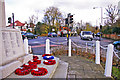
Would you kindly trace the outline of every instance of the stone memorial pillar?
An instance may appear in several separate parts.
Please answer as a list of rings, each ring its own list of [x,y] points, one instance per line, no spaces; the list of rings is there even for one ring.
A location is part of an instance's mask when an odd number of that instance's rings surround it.
[[[0,0],[0,27],[4,27],[5,29],[6,25],[5,14],[5,0]]]
[[[25,54],[24,46],[23,43],[22,36],[20,30],[12,29],[7,29],[6,27],[5,12],[5,0],[0,0],[0,80],[4,78],[6,78],[12,73],[19,67],[31,60],[33,59],[33,55],[31,54]]]

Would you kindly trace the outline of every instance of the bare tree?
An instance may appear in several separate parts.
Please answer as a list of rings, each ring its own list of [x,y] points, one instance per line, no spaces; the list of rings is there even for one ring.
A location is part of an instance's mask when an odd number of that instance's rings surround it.
[[[113,27],[114,27],[114,23],[116,22],[116,18],[118,14],[118,10],[116,4],[114,7],[111,3],[111,5],[108,5],[107,9],[106,7],[107,14],[106,15],[108,16],[107,21],[107,25],[109,25]]]
[[[34,15],[33,15],[29,17],[29,21],[30,27],[34,28],[34,26],[35,24],[38,19],[39,18]]]
[[[33,15],[29,17],[29,22],[35,24],[38,18],[39,17],[37,17],[34,15]]]
[[[45,11],[43,22],[51,26],[55,26],[56,24],[54,23],[60,23],[61,20],[62,22],[63,17],[62,19],[62,14],[57,7],[52,7],[54,6],[47,8]]]

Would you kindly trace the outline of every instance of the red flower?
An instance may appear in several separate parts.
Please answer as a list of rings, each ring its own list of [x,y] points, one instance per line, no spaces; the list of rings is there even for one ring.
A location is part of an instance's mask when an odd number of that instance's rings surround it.
[[[48,73],[47,69],[43,68],[38,68],[38,70],[33,69],[31,72],[32,75],[37,76],[42,76],[47,74]]]
[[[28,63],[29,63],[31,69],[36,69],[37,67],[37,62],[33,62],[29,61]]]
[[[37,56],[33,56],[33,59],[39,59],[39,57]]]
[[[19,68],[15,70],[15,74],[20,75],[26,75],[30,73],[30,70],[29,69],[25,69],[23,66],[23,68]]]
[[[47,56],[51,56],[51,54],[43,54],[42,57]]]
[[[38,64],[41,64],[41,60],[37,60],[36,59],[32,60]]]
[[[35,62],[29,61],[28,64],[37,64],[37,62]]]
[[[42,62],[47,65],[52,65],[56,64],[56,61],[54,60],[47,60],[47,63],[46,61]]]

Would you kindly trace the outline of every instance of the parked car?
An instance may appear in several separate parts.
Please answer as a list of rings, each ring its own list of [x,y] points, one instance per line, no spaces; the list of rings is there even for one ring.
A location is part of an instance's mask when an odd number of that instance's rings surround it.
[[[29,40],[29,38],[33,39],[38,37],[39,36],[32,34],[34,33],[25,33],[24,35],[24,39],[26,36]]]
[[[93,36],[91,31],[81,31],[80,35],[81,39],[87,39],[92,41],[93,40]]]
[[[96,37],[102,37],[102,33],[101,32],[97,32],[99,33],[95,34]]]
[[[57,37],[57,34],[54,32],[50,32],[49,34],[48,32],[48,37]]]
[[[115,49],[120,50],[120,41],[116,41],[114,42],[113,43],[113,44],[115,48]]]

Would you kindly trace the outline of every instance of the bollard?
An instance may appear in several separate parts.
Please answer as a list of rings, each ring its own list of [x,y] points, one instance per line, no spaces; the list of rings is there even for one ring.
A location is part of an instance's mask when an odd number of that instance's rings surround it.
[[[93,53],[95,53],[95,47],[93,42]]]
[[[71,57],[71,39],[69,39],[69,51],[68,56]]]
[[[86,53],[87,51],[87,47],[88,49],[87,43],[86,41]]]
[[[29,54],[28,45],[28,39],[26,37],[24,40],[24,45],[25,53],[28,54]]]
[[[112,67],[113,54],[113,52],[114,46],[111,44],[109,44],[107,50],[106,60],[105,69],[105,74],[103,74],[107,77],[111,77]]]
[[[48,38],[46,41],[46,53],[44,54],[50,54],[50,40]]]
[[[100,42],[98,41],[96,41],[96,56],[95,60],[96,64],[100,64]]]

